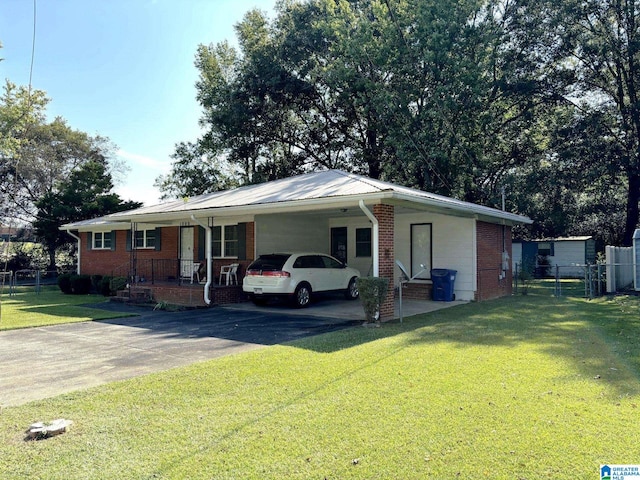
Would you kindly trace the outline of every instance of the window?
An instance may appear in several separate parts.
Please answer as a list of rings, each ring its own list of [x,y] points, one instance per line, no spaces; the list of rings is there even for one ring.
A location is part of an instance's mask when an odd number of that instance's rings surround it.
[[[155,228],[150,230],[141,230],[135,231],[135,241],[134,245],[136,249],[155,248],[156,246],[156,232]]]
[[[552,242],[541,242],[539,243],[538,244],[538,255],[543,256],[554,256],[554,243]]]
[[[356,228],[356,257],[372,257],[372,239],[371,228]]]
[[[93,232],[93,242],[92,249],[112,249],[112,236],[111,232]]]
[[[411,277],[418,275],[417,278],[426,279],[430,278],[431,263],[432,257],[432,224],[411,224]]]
[[[213,226],[213,243],[212,248],[214,257],[239,257],[239,244],[238,225],[228,225],[224,226]]]

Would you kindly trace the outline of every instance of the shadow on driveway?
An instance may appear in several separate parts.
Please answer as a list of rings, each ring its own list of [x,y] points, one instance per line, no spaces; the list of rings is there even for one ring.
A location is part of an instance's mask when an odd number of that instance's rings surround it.
[[[182,366],[240,352],[350,327],[362,323],[358,320],[302,315],[289,315],[285,312],[267,312],[217,307],[179,312],[153,311],[147,307],[138,307],[106,302],[90,306],[139,316],[98,321],[75,323],[0,332],[0,363],[3,367],[0,376],[0,406],[12,406],[77,390]]]

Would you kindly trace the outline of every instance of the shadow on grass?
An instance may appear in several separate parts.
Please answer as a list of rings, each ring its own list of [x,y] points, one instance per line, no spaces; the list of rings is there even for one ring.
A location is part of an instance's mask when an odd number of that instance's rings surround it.
[[[405,346],[449,343],[455,348],[464,348],[468,346],[511,347],[527,344],[550,355],[562,358],[573,364],[582,378],[605,384],[617,395],[632,395],[640,393],[638,382],[640,378],[640,300],[602,299],[591,301],[574,297],[552,298],[544,290],[542,295],[515,296],[487,302],[469,304],[408,318],[402,325],[397,321],[391,322],[378,329],[351,329],[326,336],[314,337],[296,342],[294,346],[325,353],[353,347],[369,342],[402,334],[407,336]]]

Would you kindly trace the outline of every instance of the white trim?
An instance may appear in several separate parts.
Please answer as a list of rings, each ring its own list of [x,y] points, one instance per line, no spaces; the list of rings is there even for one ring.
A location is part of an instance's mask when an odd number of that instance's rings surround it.
[[[207,305],[211,305],[211,301],[209,293],[212,282],[213,274],[212,270],[213,266],[212,255],[212,227],[204,223],[199,220],[193,215],[191,215],[191,220],[200,226],[205,229],[205,241],[206,247],[205,252],[205,256],[207,264],[207,280],[205,285],[203,294],[204,296],[204,300]]]
[[[359,206],[372,223],[372,249],[373,271],[372,273],[374,277],[379,277],[379,226],[378,221],[374,214],[367,208],[362,198],[359,202]]]

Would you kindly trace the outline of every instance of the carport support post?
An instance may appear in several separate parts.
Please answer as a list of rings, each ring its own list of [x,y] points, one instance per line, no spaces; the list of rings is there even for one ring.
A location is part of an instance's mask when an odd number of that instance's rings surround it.
[[[393,205],[378,204],[373,205],[373,213],[378,221],[378,261],[379,271],[378,276],[390,279],[386,297],[380,308],[380,321],[390,320],[394,318],[394,232],[394,209]]]

